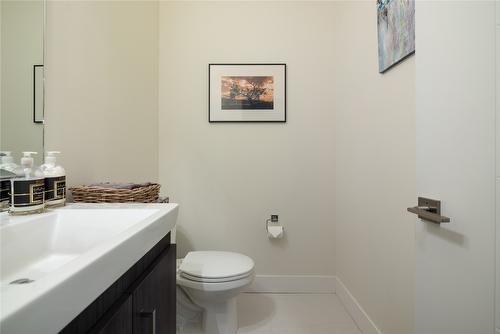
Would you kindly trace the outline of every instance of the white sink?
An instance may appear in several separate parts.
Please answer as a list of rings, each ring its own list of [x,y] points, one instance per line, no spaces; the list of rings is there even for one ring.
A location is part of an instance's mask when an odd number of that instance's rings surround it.
[[[175,226],[178,208],[177,204],[72,204],[62,208],[31,216],[10,216],[5,213],[0,214],[0,328],[1,334],[18,333],[39,333],[44,334],[57,333],[158,242]]]

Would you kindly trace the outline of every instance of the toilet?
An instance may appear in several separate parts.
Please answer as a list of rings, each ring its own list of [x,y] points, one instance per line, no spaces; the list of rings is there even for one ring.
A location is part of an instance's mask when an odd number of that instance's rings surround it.
[[[231,252],[209,251],[195,251],[187,254],[178,267],[177,276],[177,286],[187,295],[194,305],[201,308],[203,333],[208,334],[235,334],[238,330],[236,298],[241,291],[251,284],[254,278],[254,261],[247,256]],[[186,299],[181,302],[185,305]]]

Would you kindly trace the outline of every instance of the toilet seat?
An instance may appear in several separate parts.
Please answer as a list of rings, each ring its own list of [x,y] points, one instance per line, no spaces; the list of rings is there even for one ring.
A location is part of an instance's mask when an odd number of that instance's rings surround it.
[[[220,282],[204,282],[192,280],[184,278],[181,274],[178,274],[176,280],[178,285],[196,290],[208,292],[222,292],[246,286],[252,282],[254,278],[254,274],[253,273],[243,278],[230,281]]]
[[[233,276],[235,277],[214,278],[208,278],[193,276],[183,272],[179,273],[185,279],[197,282],[208,283],[221,283],[233,281],[242,279],[247,278],[247,277],[252,275],[252,272],[246,273],[241,275]]]

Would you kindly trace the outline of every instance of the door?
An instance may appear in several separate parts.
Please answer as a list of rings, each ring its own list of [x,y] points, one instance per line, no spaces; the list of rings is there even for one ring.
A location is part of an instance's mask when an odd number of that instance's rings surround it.
[[[496,145],[496,308],[496,333],[500,334],[500,0],[496,0],[496,5],[496,118],[497,122],[496,129],[496,136],[497,140]]]
[[[175,283],[176,263],[176,256],[175,245],[171,244],[159,261],[154,263],[155,267],[143,280],[133,292],[133,306],[134,318],[133,323],[134,333],[147,334],[175,334],[176,328],[176,287]]]
[[[442,214],[451,218],[449,223],[436,224],[416,219],[416,263],[415,334],[494,334],[495,253],[495,1],[416,1],[416,50],[417,176],[417,195],[442,201]]]

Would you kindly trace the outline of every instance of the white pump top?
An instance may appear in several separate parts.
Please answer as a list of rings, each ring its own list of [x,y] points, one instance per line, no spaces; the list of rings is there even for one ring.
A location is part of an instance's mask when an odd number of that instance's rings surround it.
[[[45,177],[61,177],[66,175],[65,171],[63,167],[59,165],[56,164],[56,157],[55,155],[61,153],[58,151],[47,151],[46,154],[45,158],[45,162],[44,164],[40,166],[40,168],[43,173]]]
[[[56,157],[55,154],[59,154],[62,152],[58,151],[47,151],[46,153],[45,160],[45,164],[50,164],[55,165],[56,161]]]
[[[14,160],[12,156],[10,151],[0,151],[1,155],[2,153],[1,160],[1,164],[13,164],[14,162]]]
[[[34,160],[32,156],[30,155],[35,154],[37,154],[37,152],[33,152],[25,151],[27,152],[23,152],[23,156],[21,159],[21,164],[23,168],[32,168],[34,165]]]

